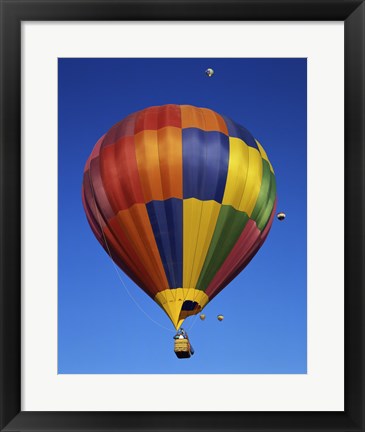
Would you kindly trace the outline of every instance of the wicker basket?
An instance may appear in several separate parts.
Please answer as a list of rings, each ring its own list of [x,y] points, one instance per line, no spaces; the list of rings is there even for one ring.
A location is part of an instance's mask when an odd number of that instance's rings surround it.
[[[174,345],[174,351],[178,358],[187,358],[191,357],[190,346],[189,340],[187,339],[176,339]]]
[[[188,340],[189,339],[175,339],[174,350],[175,352],[184,351],[190,351],[190,344]]]

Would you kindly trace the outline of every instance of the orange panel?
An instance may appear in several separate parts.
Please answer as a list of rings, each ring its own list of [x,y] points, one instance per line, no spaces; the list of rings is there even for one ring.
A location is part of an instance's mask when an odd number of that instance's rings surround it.
[[[204,130],[205,130],[205,126],[203,114],[200,109],[192,106],[187,105],[183,105],[179,108],[181,108],[181,121],[182,127],[183,129],[188,128],[193,128],[191,127],[198,128]]]
[[[144,130],[135,135],[135,147],[138,169],[143,192],[145,203],[146,203],[152,200],[163,200],[162,179],[161,181],[158,139],[158,134],[156,130]]]
[[[169,287],[165,272],[163,266],[150,222],[145,204],[135,204],[131,208],[119,212],[117,216],[118,217],[118,221],[129,241],[131,247],[135,252],[143,263],[146,270],[156,286],[159,287],[159,291],[166,289]]]
[[[181,116],[182,128],[197,128],[201,129],[205,131],[216,131],[221,132],[228,135],[227,127],[223,118],[218,114],[211,110],[204,108],[198,108],[191,106],[185,105],[181,105]]]
[[[123,270],[122,262],[140,281],[144,285],[140,287],[153,298],[159,291],[159,286],[153,281],[136,253],[132,248],[116,217],[108,221],[109,225],[104,228],[104,233],[108,246],[105,250],[109,253],[116,254],[117,257],[116,262]]]
[[[206,131],[216,131],[224,133],[224,134],[228,135],[228,130],[226,124],[224,120],[220,115],[213,111],[209,109],[205,108],[200,108],[203,113],[205,121]]]
[[[142,131],[135,135],[135,148],[139,175],[145,203],[155,200],[162,200],[174,197],[182,199],[182,129],[174,127],[166,127],[158,130],[148,130]]]
[[[182,129],[174,127],[165,127],[157,131],[158,137],[158,145],[160,169],[161,179],[164,199],[172,198],[173,197],[183,199],[182,187]]]

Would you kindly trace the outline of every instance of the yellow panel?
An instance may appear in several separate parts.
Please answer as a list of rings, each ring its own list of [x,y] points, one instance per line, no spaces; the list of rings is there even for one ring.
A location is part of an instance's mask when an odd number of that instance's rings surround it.
[[[248,147],[249,153],[249,161],[248,168],[247,177],[244,189],[239,207],[239,210],[245,212],[250,216],[251,216],[257,200],[260,191],[262,179],[262,173],[263,169],[262,164],[262,159],[260,154],[258,150],[252,147]]]
[[[247,176],[249,160],[249,148],[241,139],[229,137],[230,144],[229,159],[228,173],[222,204],[225,205],[230,205],[238,210],[239,208],[245,186]]]
[[[190,282],[191,278],[193,263],[195,254],[196,245],[201,217],[203,202],[194,198],[192,198],[183,200],[183,286],[187,287],[191,286]]]
[[[184,229],[183,234],[183,287],[195,287],[199,278],[215,228],[221,205],[215,201],[201,201],[194,198],[183,200],[183,215],[184,219],[183,224]]]
[[[267,161],[270,167],[271,172],[274,174],[274,171],[272,166],[264,149],[261,145],[257,140],[255,140],[258,147],[260,151],[262,158]]]
[[[182,323],[187,316],[194,315],[201,311],[209,301],[209,297],[203,291],[192,288],[178,288],[174,289],[168,289],[160,292],[155,296],[155,300],[165,311],[177,330],[180,327]],[[190,301],[188,300],[197,302],[199,304],[199,308],[194,311],[181,311],[182,306],[184,301]]]

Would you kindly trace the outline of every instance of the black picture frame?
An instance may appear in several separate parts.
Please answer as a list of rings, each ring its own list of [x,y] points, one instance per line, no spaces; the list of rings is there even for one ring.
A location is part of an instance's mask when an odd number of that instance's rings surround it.
[[[198,0],[194,1],[182,0],[128,0],[54,0],[0,0],[1,26],[1,84],[0,95],[1,105],[0,180],[1,184],[0,209],[0,273],[1,277],[0,344],[0,431],[227,431],[365,431],[364,362],[364,213],[364,146],[365,16],[364,0],[289,0],[284,1],[268,0]],[[109,412],[21,412],[21,145],[21,21],[41,21],[189,20],[328,21],[338,20],[345,22],[345,215],[332,213],[340,222],[345,221],[345,412]]]

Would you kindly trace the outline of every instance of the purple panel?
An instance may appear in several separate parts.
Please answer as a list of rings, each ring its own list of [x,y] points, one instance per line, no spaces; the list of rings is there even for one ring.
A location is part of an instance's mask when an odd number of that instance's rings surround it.
[[[103,135],[97,142],[94,147],[85,165],[84,172],[85,172],[90,169],[90,165],[91,161],[99,156],[100,149],[105,135]]]
[[[102,180],[101,176],[99,158],[96,158],[90,161],[90,174],[89,176],[93,190],[95,199],[99,208],[100,208],[105,220],[108,220],[115,216],[116,212],[112,208],[108,199]]]

